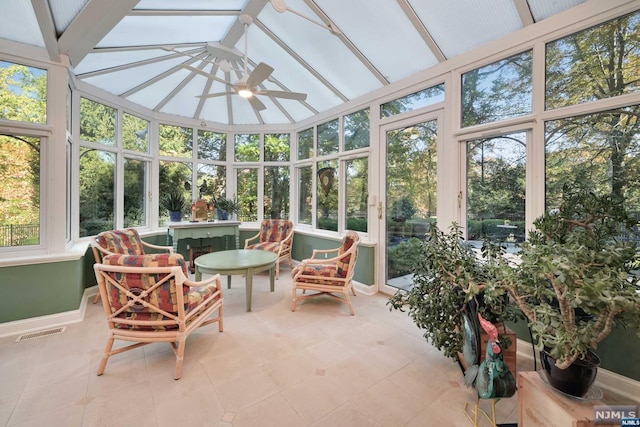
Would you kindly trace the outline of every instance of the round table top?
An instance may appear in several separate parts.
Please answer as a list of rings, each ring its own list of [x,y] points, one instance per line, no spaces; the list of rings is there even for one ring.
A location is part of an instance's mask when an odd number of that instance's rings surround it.
[[[230,250],[215,252],[203,255],[195,259],[195,264],[200,267],[210,269],[238,269],[255,267],[268,264],[273,263],[277,260],[277,254],[269,251],[259,250],[249,250],[241,249],[239,250]]]

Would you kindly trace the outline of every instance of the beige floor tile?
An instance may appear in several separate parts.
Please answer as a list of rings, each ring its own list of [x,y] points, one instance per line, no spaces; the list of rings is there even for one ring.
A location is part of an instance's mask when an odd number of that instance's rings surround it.
[[[337,407],[349,400],[351,396],[340,381],[332,377],[324,375],[315,375],[289,388],[281,393],[289,403],[303,419],[305,423],[309,424],[318,420],[329,413]]]
[[[306,424],[281,394],[276,394],[247,408],[236,415],[233,420],[233,427],[246,427],[267,426],[290,427],[299,427],[307,425]]]
[[[79,427],[83,425],[84,405],[77,404],[50,412],[44,415],[32,418],[22,423],[16,424],[9,424],[13,427]]]
[[[344,427],[379,427],[381,426],[376,419],[351,402],[347,402],[312,424],[310,425],[313,427],[333,427],[337,426]]]
[[[263,371],[256,368],[237,376],[230,380],[216,384],[215,387],[218,396],[225,410],[229,412],[238,412],[272,395],[277,393],[276,383]]]
[[[383,380],[354,397],[353,401],[361,408],[373,417],[379,425],[392,427],[405,425],[427,407],[422,396],[413,394],[404,390],[391,382],[387,380]]]
[[[103,426],[127,421],[136,417],[141,419],[148,417],[155,419],[154,401],[152,395],[152,390],[148,381],[144,381],[136,384],[128,384],[110,393],[101,395],[87,399],[83,421],[83,425],[90,426]]]

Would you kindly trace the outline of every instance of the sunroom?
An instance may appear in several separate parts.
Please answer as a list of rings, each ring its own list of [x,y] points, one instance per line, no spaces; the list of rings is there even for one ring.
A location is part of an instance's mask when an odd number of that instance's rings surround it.
[[[349,230],[359,233],[360,247],[353,280],[358,296],[377,299],[380,311],[389,314],[383,298],[412,286],[415,248],[430,227],[461,224],[465,240],[479,248],[485,238],[501,244],[515,256],[537,217],[558,205],[563,186],[578,182],[623,196],[632,215],[640,219],[640,140],[637,120],[640,102],[640,1],[512,0],[443,2],[427,1],[252,0],[190,1],[144,0],[21,0],[4,7],[0,22],[0,213],[0,350],[19,335],[81,323],[97,289],[89,240],[103,231],[133,227],[151,244],[172,245],[188,259],[191,246],[227,249],[256,234],[263,219],[286,219],[296,224],[291,258],[296,262],[310,257],[314,249],[335,248]],[[163,200],[172,192],[186,197],[181,222],[194,220],[191,203],[201,199],[213,206],[224,198],[238,202],[236,238],[177,239]],[[622,396],[640,391],[640,341],[635,331],[618,328],[598,347],[605,386]],[[2,399],[21,394],[0,385],[0,424],[4,421]],[[521,344],[530,341],[526,325],[514,326]],[[291,278],[285,266],[275,286],[288,286]],[[337,305],[330,322],[346,313]],[[308,425],[321,417],[301,416]]]

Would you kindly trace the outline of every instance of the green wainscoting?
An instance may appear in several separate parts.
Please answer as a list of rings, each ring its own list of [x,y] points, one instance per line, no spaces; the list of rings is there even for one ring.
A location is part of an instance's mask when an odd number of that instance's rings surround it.
[[[626,329],[614,327],[610,335],[598,345],[596,352],[601,359],[601,367],[607,370],[640,382],[640,338],[635,330]],[[507,324],[516,334],[519,339],[530,343],[531,340],[527,324],[525,320]],[[540,361],[537,354],[538,364],[538,369],[540,369]]]
[[[47,262],[16,266],[6,266],[0,268],[0,323],[8,322],[49,315],[75,310],[79,308],[85,286],[84,279],[84,257],[74,261]]]

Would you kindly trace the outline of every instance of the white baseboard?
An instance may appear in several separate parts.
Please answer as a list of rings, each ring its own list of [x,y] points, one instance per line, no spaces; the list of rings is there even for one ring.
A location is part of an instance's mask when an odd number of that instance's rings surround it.
[[[84,318],[87,302],[89,298],[96,294],[97,290],[97,285],[84,290],[80,306],[77,310],[73,310],[65,312],[9,322],[0,323],[0,338],[8,336],[17,335],[34,332],[44,329],[49,329],[75,323],[81,322]]]
[[[640,382],[623,376],[614,372],[602,368],[598,368],[596,383],[600,388],[605,389],[617,395],[624,397],[628,397],[634,401],[636,401],[638,396],[640,396]],[[533,348],[530,342],[519,339],[517,341],[517,356],[528,360],[533,361]],[[538,357],[538,363],[540,363]]]

